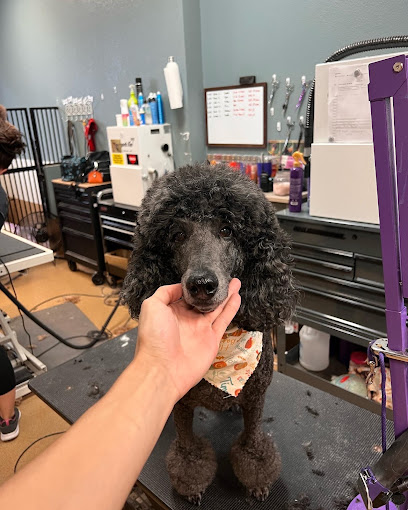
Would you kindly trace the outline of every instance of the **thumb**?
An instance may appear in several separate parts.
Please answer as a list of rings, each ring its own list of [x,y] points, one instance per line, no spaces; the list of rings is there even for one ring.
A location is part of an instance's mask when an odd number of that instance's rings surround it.
[[[177,283],[179,284],[174,284],[170,285],[162,286],[154,293],[152,297],[156,298],[164,304],[168,305],[182,298],[182,288],[181,283]]]

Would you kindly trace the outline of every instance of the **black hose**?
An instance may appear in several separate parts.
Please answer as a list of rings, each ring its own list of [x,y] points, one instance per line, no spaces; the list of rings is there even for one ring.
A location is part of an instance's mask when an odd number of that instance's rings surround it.
[[[65,345],[71,348],[79,350],[90,348],[96,344],[99,340],[99,338],[94,339],[86,345],[79,345],[71,344],[68,340],[63,338],[52,330],[46,325],[36,317],[17,300],[0,281],[0,290],[20,309],[23,313],[40,327],[52,336]]]
[[[408,47],[408,35],[402,36],[394,36],[365,40],[344,47],[332,54],[325,62],[326,63],[338,61],[345,58],[358,53],[381,49]],[[310,89],[306,110],[305,133],[305,157],[310,157],[310,148],[313,141],[314,100],[315,81],[314,79]]]

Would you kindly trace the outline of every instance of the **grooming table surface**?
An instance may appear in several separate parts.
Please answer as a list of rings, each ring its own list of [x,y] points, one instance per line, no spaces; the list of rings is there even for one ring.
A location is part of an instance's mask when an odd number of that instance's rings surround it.
[[[235,412],[214,413],[202,408],[196,409],[194,425],[196,433],[209,438],[217,454],[219,466],[216,478],[203,497],[201,508],[210,510],[227,509],[239,510],[244,509],[283,510],[303,494],[310,498],[310,509],[336,510],[336,498],[352,498],[351,485],[355,485],[361,467],[371,464],[379,456],[378,449],[381,439],[380,417],[279,373],[275,373],[272,383],[267,392],[263,426],[266,433],[274,438],[282,457],[282,471],[279,479],[272,488],[270,495],[264,503],[249,500],[233,474],[228,457],[231,444],[244,427],[241,415]],[[32,380],[30,388],[68,422],[73,423],[107,391],[133,357],[137,333],[136,329],[83,354]],[[164,458],[175,433],[173,423],[170,417],[157,444],[139,477],[139,481],[163,508],[192,510],[193,506],[179,497],[172,489],[165,467]],[[309,461],[304,444],[310,442],[314,459]],[[393,425],[389,421],[387,429],[389,443],[393,441]],[[99,393],[94,395],[94,385],[99,387]]]
[[[7,267],[10,273],[30,268],[53,260],[53,251],[40,245],[34,243],[9,232],[0,232],[0,256],[2,260]],[[0,276],[7,274],[2,262],[0,264]]]

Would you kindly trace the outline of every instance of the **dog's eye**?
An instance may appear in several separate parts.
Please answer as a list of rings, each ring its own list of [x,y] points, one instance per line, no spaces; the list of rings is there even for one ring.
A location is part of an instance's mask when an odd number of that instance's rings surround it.
[[[183,242],[186,238],[186,234],[185,233],[180,231],[173,235],[173,241],[179,243]]]
[[[224,227],[220,229],[220,233],[221,237],[227,238],[231,236],[232,235],[232,231],[230,227],[224,226]]]

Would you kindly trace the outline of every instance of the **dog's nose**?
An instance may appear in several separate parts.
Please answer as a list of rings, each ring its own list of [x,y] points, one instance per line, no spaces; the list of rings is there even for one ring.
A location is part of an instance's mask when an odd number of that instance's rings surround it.
[[[186,286],[188,291],[192,297],[196,297],[202,299],[209,299],[214,296],[218,288],[218,280],[215,274],[208,273],[204,274],[194,274],[189,277],[186,283]]]

